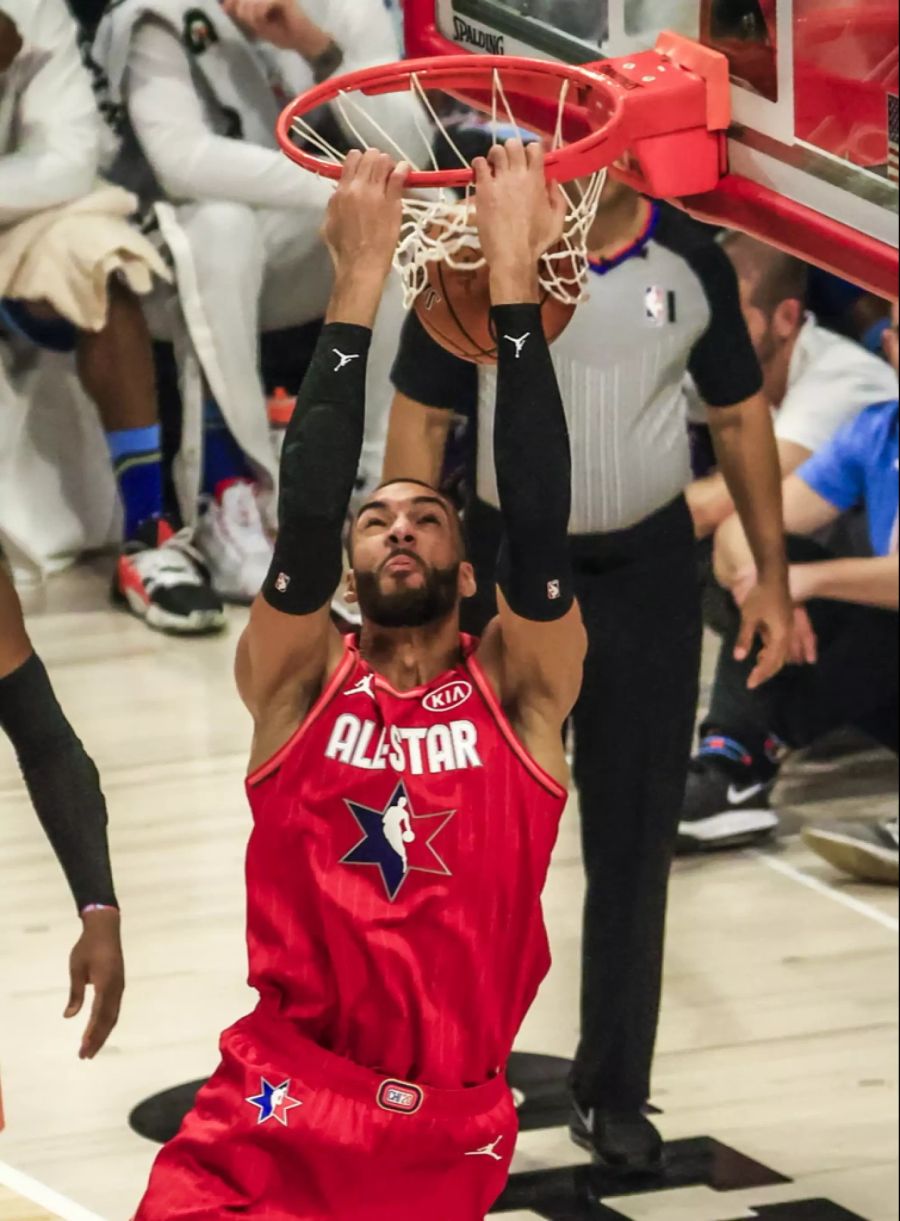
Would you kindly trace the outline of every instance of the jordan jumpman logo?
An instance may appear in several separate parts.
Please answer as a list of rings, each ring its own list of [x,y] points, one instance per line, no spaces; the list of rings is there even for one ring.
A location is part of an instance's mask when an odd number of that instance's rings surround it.
[[[488,1157],[498,1162],[503,1162],[503,1157],[496,1152],[504,1137],[500,1136],[491,1144],[487,1145],[480,1149],[467,1153],[466,1156],[473,1157]]]
[[[352,688],[344,692],[345,696],[367,695],[375,701],[376,697],[373,687],[376,675],[370,674],[364,677]]]
[[[340,372],[347,366],[354,361],[360,359],[359,354],[344,354],[337,349],[333,349],[334,354],[339,358],[339,363],[334,372]]]
[[[515,345],[516,349],[516,359],[520,359],[525,345],[530,337],[530,332],[518,338],[507,335],[504,338]]]

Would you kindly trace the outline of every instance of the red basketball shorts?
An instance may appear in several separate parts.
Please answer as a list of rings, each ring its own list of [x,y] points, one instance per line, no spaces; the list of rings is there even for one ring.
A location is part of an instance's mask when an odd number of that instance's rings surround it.
[[[506,1185],[517,1135],[517,1117],[509,1088],[502,1077],[472,1090],[437,1091],[383,1078],[311,1044],[282,1022],[256,1013],[226,1032],[221,1041],[222,1062],[175,1139],[160,1153],[135,1221],[223,1221],[235,1217],[285,1221],[483,1221]]]

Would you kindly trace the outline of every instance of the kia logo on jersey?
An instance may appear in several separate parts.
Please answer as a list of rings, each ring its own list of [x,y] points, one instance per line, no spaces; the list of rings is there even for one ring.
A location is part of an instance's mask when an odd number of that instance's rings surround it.
[[[402,1114],[414,1114],[420,1109],[424,1101],[424,1093],[419,1087],[395,1081],[385,1081],[380,1088],[377,1097],[378,1105],[383,1109]]]
[[[423,701],[423,707],[428,711],[434,713],[443,713],[457,709],[461,706],[471,697],[473,690],[471,684],[465,681],[455,680],[428,694]]]

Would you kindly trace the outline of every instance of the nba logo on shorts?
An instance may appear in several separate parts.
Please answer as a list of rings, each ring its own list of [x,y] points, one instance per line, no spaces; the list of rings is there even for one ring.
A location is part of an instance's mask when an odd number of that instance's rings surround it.
[[[424,1101],[424,1094],[420,1087],[396,1081],[386,1081],[380,1086],[377,1097],[378,1105],[385,1110],[408,1115],[416,1113],[421,1107]]]
[[[278,593],[285,594],[290,586],[291,579],[286,573],[280,573],[276,579],[275,586]]]
[[[548,581],[547,592],[548,599],[552,601],[559,600],[561,597],[561,585],[559,580],[553,580],[549,582]]]

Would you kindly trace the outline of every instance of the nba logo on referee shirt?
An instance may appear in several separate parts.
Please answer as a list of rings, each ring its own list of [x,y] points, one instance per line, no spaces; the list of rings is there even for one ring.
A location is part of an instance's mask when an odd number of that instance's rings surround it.
[[[383,1083],[379,1089],[377,1097],[378,1105],[385,1110],[401,1114],[410,1115],[416,1113],[421,1107],[424,1101],[424,1092],[417,1086],[397,1081],[390,1080]]]
[[[662,327],[676,321],[676,302],[675,293],[657,286],[648,287],[645,294],[645,320],[655,327]]]

